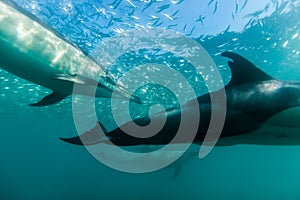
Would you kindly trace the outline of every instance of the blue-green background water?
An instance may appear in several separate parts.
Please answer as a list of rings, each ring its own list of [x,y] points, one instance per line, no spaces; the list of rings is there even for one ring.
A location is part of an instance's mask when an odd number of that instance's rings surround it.
[[[204,159],[200,159],[196,156],[179,160],[172,166],[149,174],[127,174],[109,168],[100,163],[82,147],[73,146],[62,142],[57,138],[77,134],[72,117],[71,98],[52,106],[40,108],[32,108],[27,105],[35,102],[50,91],[0,70],[0,122],[2,139],[0,141],[0,199],[143,199],[163,198],[168,199],[218,199],[222,198],[239,199],[300,199],[300,147],[240,145],[227,147],[217,147]],[[62,1],[54,0],[32,1],[16,0],[15,2],[23,8],[33,14],[86,52],[91,52],[105,38],[114,36],[121,31],[143,26],[148,26],[175,30],[195,39],[207,50],[218,66],[226,83],[230,78],[230,72],[224,59],[220,57],[220,52],[232,50],[245,56],[262,69],[276,78],[287,80],[300,80],[299,66],[300,50],[300,2],[283,0],[243,1],[220,1],[216,0],[204,1],[185,0],[181,1],[127,0],[128,1],[66,0]],[[104,100],[98,103],[102,106],[99,112],[107,126],[111,128],[115,126],[111,121],[101,114],[109,112],[108,101]],[[179,175],[173,180],[174,165],[181,167]],[[127,70],[128,65],[121,65],[121,73]],[[141,59],[135,59],[131,64],[139,63]]]

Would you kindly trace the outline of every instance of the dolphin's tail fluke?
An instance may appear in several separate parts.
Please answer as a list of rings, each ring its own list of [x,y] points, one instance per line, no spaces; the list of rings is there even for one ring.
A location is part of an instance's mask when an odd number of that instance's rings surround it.
[[[79,136],[75,136],[77,137],[65,138],[58,138],[61,139],[63,141],[71,144],[83,146],[84,145]]]
[[[105,143],[109,140],[108,137],[105,137],[105,133],[107,133],[107,131],[105,127],[99,121],[94,128],[82,134],[82,135],[69,138],[59,138],[65,142],[76,145],[82,145],[80,146],[86,145],[84,146],[91,145],[92,145],[100,143]]]

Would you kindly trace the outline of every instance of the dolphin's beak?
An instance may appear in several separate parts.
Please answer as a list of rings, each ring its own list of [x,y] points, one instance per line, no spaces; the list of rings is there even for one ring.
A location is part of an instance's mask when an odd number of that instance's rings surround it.
[[[100,79],[98,83],[98,87],[104,87],[108,89],[112,92],[115,92],[122,97],[126,97],[125,98],[138,104],[143,104],[143,101],[138,97],[134,95],[132,95],[128,92],[124,86],[120,84],[115,82],[111,77],[107,76],[106,76],[102,78],[104,79]]]
[[[119,85],[115,85],[115,89],[118,94],[125,97],[131,101],[132,101],[138,104],[143,104],[142,100],[138,97],[134,95],[129,94],[125,88],[123,86]]]

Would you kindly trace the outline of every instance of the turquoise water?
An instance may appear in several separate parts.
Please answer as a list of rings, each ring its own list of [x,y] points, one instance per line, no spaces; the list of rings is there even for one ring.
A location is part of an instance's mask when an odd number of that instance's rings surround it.
[[[6,72],[0,69],[0,120],[2,140],[0,142],[1,161],[0,166],[0,199],[152,199],[156,198],[173,199],[219,199],[223,198],[238,199],[300,199],[299,185],[300,181],[300,146],[267,146],[241,145],[225,147],[216,147],[204,160],[187,154],[170,166],[158,171],[145,174],[129,174],[114,170],[100,163],[83,147],[73,146],[62,142],[57,138],[77,135],[72,115],[72,101],[70,97],[56,105],[40,108],[32,108],[27,105],[37,101],[50,92],[50,91]],[[215,0],[196,2],[191,0],[175,1],[148,1],[144,0],[112,1],[86,1],[82,0],[72,1],[57,1],[53,0],[33,1],[16,0],[17,4],[40,19],[79,47],[86,53],[90,53],[106,38],[112,37],[125,30],[148,26],[178,31],[182,34],[193,38],[206,49],[217,65],[225,83],[229,81],[231,76],[225,59],[220,56],[221,52],[231,50],[245,56],[267,73],[278,79],[289,80],[300,80],[299,66],[300,48],[300,1],[269,0],[259,1],[233,1],[224,2]],[[189,67],[188,63],[180,62],[180,58],[167,52],[151,53],[142,51],[133,55],[129,53],[120,58],[117,66],[110,66],[109,70],[117,77],[144,61],[150,62],[166,63],[171,66],[183,66],[183,71]],[[98,100],[98,117],[110,130],[116,126],[111,119],[109,100]],[[207,92],[202,80],[192,82],[197,94]],[[145,114],[146,108],[138,106],[131,109],[135,117]],[[149,99],[159,102],[160,94],[150,94]],[[192,150],[196,152],[199,147],[193,145]],[[174,174],[180,168],[179,174],[174,178]]]

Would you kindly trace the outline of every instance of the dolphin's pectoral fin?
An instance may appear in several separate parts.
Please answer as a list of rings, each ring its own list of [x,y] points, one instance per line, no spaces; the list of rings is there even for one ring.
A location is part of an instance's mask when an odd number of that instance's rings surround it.
[[[77,74],[55,74],[51,76],[51,79],[73,83],[82,85],[95,86],[98,88],[106,89],[108,91],[112,93],[114,90],[119,96],[124,97],[129,99],[129,100],[138,104],[143,104],[142,100],[138,97],[134,95],[129,94],[125,88],[121,85],[114,82],[113,79],[108,76],[101,77],[103,78],[103,80],[98,82],[91,78]],[[107,86],[109,86],[110,85],[115,87],[114,89]],[[103,97],[107,98],[108,97],[104,95]],[[109,98],[111,97],[110,95]]]
[[[107,141],[108,139],[109,138],[103,136],[106,132],[107,131],[101,123],[99,123],[101,122],[97,123],[95,127],[89,131],[86,132],[79,136],[77,136],[69,138],[59,138],[62,140],[68,143],[76,145],[92,145]]]
[[[68,96],[69,95],[62,94],[55,92],[54,92],[49,95],[45,96],[43,99],[36,103],[30,104],[30,106],[37,106],[35,107],[42,106],[46,106],[54,104],[62,100]]]
[[[181,171],[181,167],[177,165],[174,167],[174,173],[172,179],[173,180],[175,180],[177,178]]]
[[[237,144],[235,143],[230,141],[230,138],[228,141],[228,138],[222,139],[223,138],[219,139],[217,143],[216,142],[216,146],[222,147],[233,146]]]
[[[81,75],[75,74],[55,74],[50,77],[55,80],[56,80],[69,82],[78,84],[93,85],[97,86],[98,84],[98,82],[92,79]]]
[[[252,63],[243,57],[235,53],[231,52],[224,52],[220,55],[229,58],[233,60],[228,62],[229,66],[231,69],[232,76],[231,80],[229,84],[232,85],[241,85],[241,84],[254,82],[261,81],[272,80],[273,78],[258,68]]]

